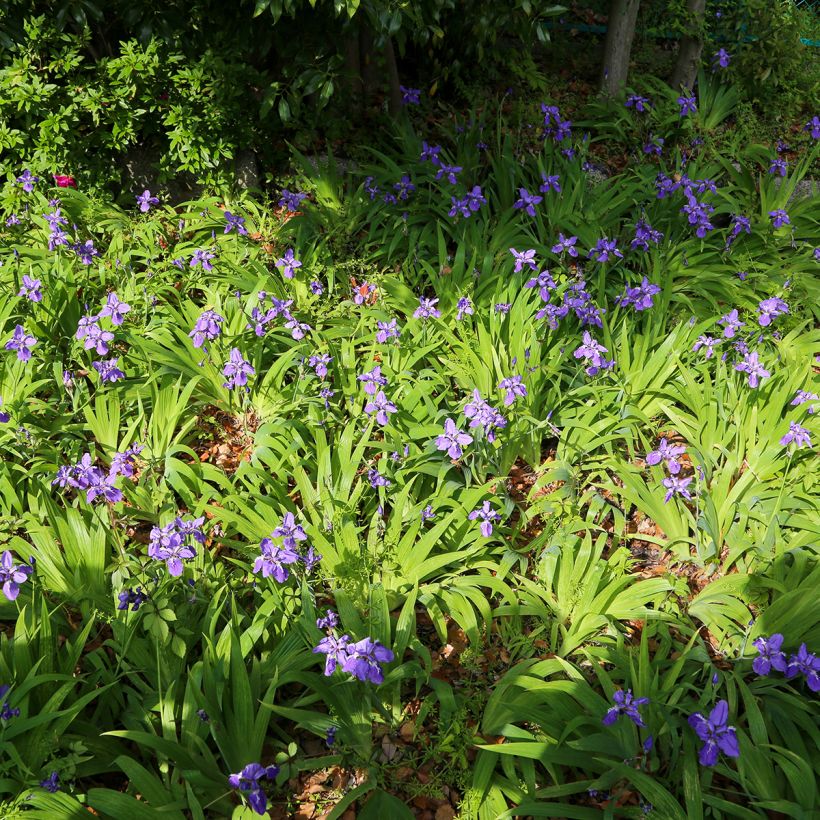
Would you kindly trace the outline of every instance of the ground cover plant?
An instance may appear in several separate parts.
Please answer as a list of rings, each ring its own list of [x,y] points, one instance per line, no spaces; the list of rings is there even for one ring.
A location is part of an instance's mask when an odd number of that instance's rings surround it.
[[[408,87],[392,138],[353,171],[296,155],[296,183],[273,198],[212,196],[174,206],[147,189],[132,191],[130,208],[88,195],[64,167],[48,175],[8,168],[2,191],[0,341],[0,576],[0,721],[2,817],[129,817],[516,817],[811,818],[817,809],[820,636],[816,446],[820,233],[815,199],[794,195],[819,151],[820,121],[814,116],[787,146],[740,145],[730,154],[713,137],[737,103],[718,52],[692,95],[651,83],[614,101],[589,104],[574,124],[551,99],[524,107],[503,100],[429,128],[422,93]],[[620,173],[605,179],[594,167],[595,148],[613,137],[636,146]]]

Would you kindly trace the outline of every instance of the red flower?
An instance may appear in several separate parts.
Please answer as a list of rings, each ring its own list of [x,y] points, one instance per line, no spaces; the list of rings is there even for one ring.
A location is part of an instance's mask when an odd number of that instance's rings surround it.
[[[77,187],[75,179],[71,176],[54,174],[53,176],[56,186],[64,188],[67,187],[72,187],[76,189]]]

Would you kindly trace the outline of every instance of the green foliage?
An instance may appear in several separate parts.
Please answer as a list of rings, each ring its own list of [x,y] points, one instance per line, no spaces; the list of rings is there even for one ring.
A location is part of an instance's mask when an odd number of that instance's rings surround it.
[[[278,811],[296,811],[299,792],[330,770],[340,776],[317,800],[332,815],[408,817],[410,800],[458,795],[463,818],[641,816],[647,803],[662,817],[765,817],[771,810],[809,818],[817,801],[817,709],[805,675],[755,674],[756,639],[782,633],[786,655],[820,646],[817,487],[812,448],[782,438],[796,422],[816,441],[815,399],[795,404],[799,391],[817,392],[818,227],[813,200],[791,198],[818,156],[816,147],[793,158],[779,184],[767,172],[773,149],[752,143],[727,156],[720,134],[737,110],[737,95],[705,74],[698,85],[698,113],[682,121],[672,90],[648,81],[654,107],[641,118],[618,102],[590,104],[581,123],[590,140],[533,142],[519,122],[472,111],[464,127],[423,135],[458,172],[455,185],[427,161],[408,117],[353,173],[296,154],[295,188],[307,194],[296,213],[244,199],[207,197],[139,212],[88,190],[53,187],[45,174],[27,193],[13,167],[0,195],[0,341],[0,522],[0,545],[26,577],[0,603],[0,734],[2,816],[210,817],[250,817],[249,790],[232,789],[227,778],[252,763],[279,767],[260,786]],[[725,699],[742,754],[704,767],[689,717]],[[394,654],[375,682],[326,663],[322,640],[375,640]],[[604,141],[640,142],[664,134],[661,156],[641,152],[617,176],[595,180],[587,163]],[[361,376],[378,365],[394,410],[384,424],[370,411]],[[629,690],[644,703],[642,727],[624,716],[602,723],[617,690]],[[297,559],[265,572],[266,539],[281,551],[291,515]],[[448,418],[473,438],[453,460],[437,441]],[[548,174],[561,182],[529,216],[518,204],[522,188],[538,192]],[[585,331],[605,348],[607,365],[591,373],[581,346]],[[649,457],[662,440],[681,446],[679,473]],[[227,382],[234,350],[252,367],[246,390]],[[693,199],[711,206],[702,237],[681,209]],[[37,340],[27,360],[6,345],[20,325]],[[744,370],[745,344],[769,372],[754,388]],[[81,331],[91,317],[111,334],[106,354]],[[162,553],[181,527],[192,527],[178,565]],[[452,203],[478,185],[486,201],[467,216]],[[198,345],[195,330],[207,310],[219,314],[218,331]],[[79,479],[92,465],[91,490],[107,477],[116,493],[96,500]],[[604,264],[589,253],[606,236],[624,253]],[[120,324],[101,312],[113,293],[130,307]],[[536,268],[515,271],[510,249],[533,249]],[[644,249],[632,241],[640,218],[660,233]],[[505,420],[476,419],[476,392]],[[651,308],[623,299],[637,286],[651,289]],[[577,258],[553,249],[560,235],[576,237]],[[57,197],[68,244],[53,242]],[[788,307],[766,322],[761,302],[778,299]],[[748,217],[750,231],[731,235],[733,213]],[[786,209],[790,224],[774,230],[769,211]],[[420,297],[438,300],[429,318],[416,315]],[[114,359],[123,375],[110,382],[99,372]],[[724,329],[733,308],[742,322],[730,340]],[[63,789],[53,795],[40,786],[54,771]],[[474,514],[486,508],[498,514],[489,530]],[[40,280],[41,300],[24,297],[31,279]],[[283,276],[288,248],[302,265]],[[243,217],[245,234],[231,229],[228,214]],[[377,337],[392,319],[400,336]],[[332,608],[339,626],[317,626]],[[526,390],[507,396],[512,375]],[[659,174],[671,189],[658,197]]]
[[[781,121],[802,112],[807,102],[816,98],[820,81],[820,59],[817,48],[806,47],[801,42],[801,37],[811,39],[812,14],[798,8],[798,4],[787,0],[746,0],[746,2],[727,5],[716,25],[716,33],[727,41],[720,40],[732,56],[730,72],[742,95],[757,105],[767,116]]]

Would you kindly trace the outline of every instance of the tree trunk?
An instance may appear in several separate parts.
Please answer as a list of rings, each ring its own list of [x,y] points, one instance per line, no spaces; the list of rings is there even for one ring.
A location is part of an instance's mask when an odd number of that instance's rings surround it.
[[[361,115],[364,102],[363,86],[358,27],[354,27],[345,38],[344,58],[347,89],[351,99],[351,104],[356,112]]]
[[[389,113],[394,116],[398,116],[402,108],[402,95],[400,87],[399,75],[392,38],[387,37],[384,48],[384,53],[387,70],[389,87],[388,106]]]
[[[608,20],[601,80],[601,92],[606,95],[613,96],[619,93],[626,84],[631,50],[640,0],[612,0]]]
[[[706,0],[687,0],[687,11],[691,33],[685,34],[680,43],[677,61],[671,80],[672,88],[692,90],[694,85],[700,63],[703,45],[702,34],[702,28],[704,20]]]
[[[364,102],[366,108],[371,105],[379,86],[378,66],[376,66],[373,33],[365,22],[359,29],[359,49]]]

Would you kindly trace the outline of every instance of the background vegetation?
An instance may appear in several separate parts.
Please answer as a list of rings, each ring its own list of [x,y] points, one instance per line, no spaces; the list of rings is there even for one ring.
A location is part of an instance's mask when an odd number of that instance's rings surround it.
[[[625,86],[602,96],[600,52],[606,8],[545,9],[529,3],[412,3],[102,4],[13,2],[4,10],[0,75],[0,293],[0,809],[2,818],[225,818],[514,817],[815,818],[820,765],[817,445],[820,227],[810,177],[817,164],[816,64],[797,36],[812,36],[810,17],[786,4],[707,5],[697,32],[690,8],[640,5]],[[692,92],[668,85],[677,61],[675,33],[706,39]],[[245,151],[259,162],[258,191],[234,184]]]

